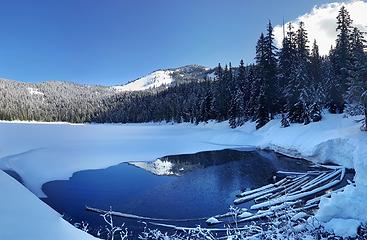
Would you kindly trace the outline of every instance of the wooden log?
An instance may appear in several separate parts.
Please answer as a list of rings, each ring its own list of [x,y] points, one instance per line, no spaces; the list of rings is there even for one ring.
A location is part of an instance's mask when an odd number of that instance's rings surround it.
[[[287,177],[273,184],[270,184],[257,188],[247,191],[245,191],[237,195],[237,197],[242,197],[253,194],[254,193],[267,189],[271,188],[272,187],[279,186],[283,184],[288,181],[288,178]]]
[[[136,215],[132,214],[123,213],[114,211],[108,211],[100,209],[87,206],[85,206],[85,209],[88,211],[94,212],[100,214],[105,214],[110,213],[112,217],[113,216],[130,219],[141,220],[163,221],[176,222],[183,222],[194,221],[205,220],[209,218],[207,217],[203,218],[183,219],[173,219],[157,218],[141,216]]]
[[[341,182],[344,177],[345,172],[345,168],[342,172],[342,176],[339,180],[335,180],[324,185],[307,192],[304,192],[292,195],[288,195],[284,196],[274,199],[251,206],[251,209],[254,210],[272,206],[283,202],[292,201],[307,197],[308,196],[318,193],[336,185]]]

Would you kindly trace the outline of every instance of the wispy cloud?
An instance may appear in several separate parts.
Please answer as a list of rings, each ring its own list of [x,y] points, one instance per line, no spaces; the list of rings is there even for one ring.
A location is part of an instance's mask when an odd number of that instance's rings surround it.
[[[311,43],[315,39],[317,40],[320,50],[320,54],[326,54],[329,52],[331,45],[335,45],[335,41],[337,33],[336,30],[336,19],[339,10],[342,5],[345,5],[350,14],[353,21],[353,25],[359,27],[363,31],[367,31],[367,2],[360,0],[355,0],[353,1],[349,1],[342,3],[332,3],[314,7],[311,12],[310,12],[298,17],[297,19],[290,21],[297,27],[299,22],[303,21],[308,32],[309,39]],[[277,25],[274,29],[275,38],[277,42],[278,46],[280,46],[283,38],[283,26]]]

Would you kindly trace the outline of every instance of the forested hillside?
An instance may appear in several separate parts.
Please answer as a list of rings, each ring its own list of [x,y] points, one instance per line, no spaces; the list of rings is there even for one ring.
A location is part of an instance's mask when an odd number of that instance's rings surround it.
[[[341,113],[346,111],[350,114],[363,114],[366,108],[367,72],[367,58],[364,35],[353,23],[348,11],[342,7],[336,20],[338,33],[335,45],[327,56],[320,56],[318,49],[317,40],[309,40],[303,22],[296,28],[290,24],[286,26],[282,47],[277,49],[274,42],[273,25],[269,22],[265,33],[260,35],[256,48],[255,64],[245,65],[242,60],[238,67],[232,67],[230,63],[223,67],[219,64],[215,69],[201,72],[188,78],[183,75],[178,74],[184,81],[161,88],[150,88],[144,91],[117,91],[109,87],[98,87],[84,86],[62,82],[50,82],[32,85],[4,80],[0,81],[0,118],[7,120],[26,120],[88,122],[133,122],[166,121],[199,123],[211,120],[223,121],[228,120],[231,127],[238,127],[248,120],[256,121],[258,129],[264,125],[278,114],[282,115],[282,124],[285,128],[290,123],[308,123],[321,120],[321,109],[325,108],[332,113]]]

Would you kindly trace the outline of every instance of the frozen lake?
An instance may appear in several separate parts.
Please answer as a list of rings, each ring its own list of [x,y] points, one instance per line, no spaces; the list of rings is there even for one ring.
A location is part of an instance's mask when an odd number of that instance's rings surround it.
[[[247,151],[223,150],[173,156],[161,158],[174,164],[173,173],[181,176],[159,176],[145,170],[126,163],[119,164],[105,169],[81,171],[76,173],[68,180],[61,180],[49,182],[43,185],[42,191],[48,196],[43,200],[59,212],[68,220],[73,223],[88,222],[92,228],[91,232],[96,233],[100,227],[105,225],[102,218],[96,213],[85,211],[85,205],[106,210],[111,206],[116,211],[150,217],[176,219],[208,217],[227,212],[235,197],[241,190],[265,185],[274,182],[273,178],[278,170],[291,171],[305,171],[310,169],[310,162],[303,160],[290,158],[268,151]],[[115,218],[116,222],[125,222],[128,228],[135,233],[143,231],[144,225],[134,220],[121,219]],[[197,224],[206,225],[204,221],[178,222],[181,226],[193,226]],[[240,205],[240,207],[248,207],[250,203]]]

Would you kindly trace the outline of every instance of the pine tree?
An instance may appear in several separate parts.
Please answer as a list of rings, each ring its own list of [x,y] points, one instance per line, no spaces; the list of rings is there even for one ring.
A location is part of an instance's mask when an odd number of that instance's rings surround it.
[[[313,101],[319,103],[323,102],[324,89],[322,79],[321,69],[322,65],[322,59],[319,54],[319,48],[317,44],[316,40],[314,40],[311,52],[310,61],[310,78],[311,84],[310,88],[313,93]]]
[[[256,47],[256,58],[255,56],[256,64],[256,79],[254,93],[257,92],[257,95],[252,96],[258,101],[254,101],[256,114],[254,117],[256,121],[260,120],[260,124],[257,125],[261,127],[261,124],[268,118],[269,112],[269,105],[265,89],[267,90],[268,84],[266,83],[267,69],[266,49],[265,38],[263,34],[261,34]],[[260,102],[261,94],[263,96]],[[268,115],[265,119],[264,115]],[[259,118],[260,117],[263,119],[259,120]],[[260,112],[258,112],[261,111],[261,115]]]
[[[279,87],[277,79],[277,49],[274,44],[274,39],[273,28],[271,22],[269,21],[267,29],[267,34],[264,38],[264,64],[263,69],[264,73],[264,93],[267,99],[267,108],[271,119],[279,110]]]
[[[290,92],[288,100],[289,118],[291,122],[296,122],[301,123],[308,119],[306,110],[307,106],[312,103],[312,99],[310,86],[309,65],[309,49],[307,44],[308,42],[307,34],[303,22],[300,22],[299,27],[297,31],[296,38],[296,57],[295,61],[296,65],[295,74],[294,78],[290,81]]]
[[[236,113],[237,109],[235,96],[232,96],[230,104],[228,116],[229,116],[229,125],[231,128],[235,128],[237,127],[236,118]]]
[[[255,117],[257,123],[257,127],[263,126],[269,119],[269,114],[271,118],[277,111],[277,103],[278,105],[277,97],[278,97],[276,89],[277,89],[277,82],[276,76],[277,68],[277,62],[275,52],[275,48],[273,44],[273,29],[269,21],[268,28],[268,32],[266,37],[262,34],[261,34],[256,47],[256,82],[256,88],[254,91],[260,91],[260,97],[258,94],[257,109],[257,113]]]
[[[238,68],[238,73],[237,78],[238,86],[237,88],[241,91],[242,95],[242,101],[243,103],[241,107],[242,107],[243,111],[243,118],[246,119],[245,111],[246,105],[247,102],[249,101],[251,92],[251,87],[248,76],[248,71],[245,66],[244,63],[244,62],[241,58],[240,64]]]
[[[258,66],[253,65],[249,65],[249,73],[247,79],[247,80],[249,87],[249,97],[247,101],[245,103],[245,118],[255,120],[255,114],[258,102],[258,97],[260,93],[260,89],[261,85],[260,80],[256,75],[257,70]]]
[[[313,103],[310,107],[309,105],[308,112],[307,117],[308,117],[310,121],[315,122],[316,122],[320,121],[322,117],[321,115],[321,111],[320,107],[318,103]]]
[[[228,113],[229,105],[231,97],[231,90],[233,87],[233,74],[231,65],[230,65],[229,69],[227,65],[226,65],[223,72],[222,78],[217,80],[216,92],[217,98],[215,102],[216,104],[215,109],[217,113],[217,120],[222,121],[227,120],[228,118]]]
[[[362,93],[367,89],[367,57],[364,51],[366,41],[364,39],[362,33],[357,29],[359,28],[354,28],[351,37],[351,62],[349,85],[346,95],[346,100],[348,104],[348,112],[353,115],[358,114],[362,114],[364,110],[362,109],[361,100]]]
[[[285,114],[282,114],[281,126],[284,128],[291,126],[290,125],[289,121]]]
[[[279,53],[279,73],[278,77],[279,81],[280,103],[280,105],[284,111],[285,106],[287,102],[287,99],[293,97],[289,94],[293,91],[291,83],[295,77],[296,61],[295,63],[296,57],[296,53],[295,34],[293,30],[293,26],[290,22],[288,25],[288,30],[286,35],[283,40],[283,44],[282,48]]]
[[[336,42],[336,46],[332,54],[333,54],[332,59],[333,69],[337,83],[337,86],[334,86],[333,92],[328,96],[333,97],[329,101],[329,111],[332,113],[338,113],[344,111],[344,100],[343,96],[345,95],[348,85],[349,74],[351,55],[350,39],[351,37],[351,27],[352,21],[348,12],[344,6],[342,6],[337,17],[337,31],[339,31]]]
[[[344,108],[344,99],[343,97],[341,83],[339,79],[338,81],[336,67],[335,69],[337,59],[336,58],[335,49],[331,48],[329,55],[329,61],[330,65],[326,67],[328,67],[326,74],[328,74],[327,79],[326,96],[327,102],[326,106],[327,106],[330,113],[339,113],[343,112]]]
[[[264,92],[262,89],[260,96],[259,95],[259,100],[257,112],[256,123],[256,129],[258,129],[262,127],[267,123],[269,122],[269,114],[267,108],[267,100]]]
[[[237,85],[236,87],[242,90],[246,89],[247,88],[246,73],[246,69],[244,65],[244,62],[241,58],[240,63],[240,64],[238,68],[238,72],[237,79],[236,78]],[[245,92],[244,90],[243,92]]]
[[[215,70],[216,80],[218,81],[222,80],[223,74],[223,70],[220,63],[218,63],[218,65],[216,69]]]
[[[229,115],[229,124],[231,128],[235,128],[242,125],[244,122],[244,113],[243,104],[244,106],[243,99],[243,94],[241,90],[239,88],[232,96],[229,108],[228,117]]]

